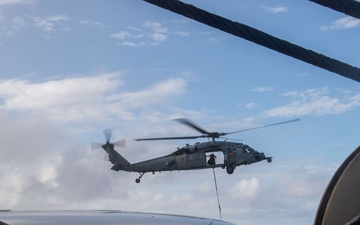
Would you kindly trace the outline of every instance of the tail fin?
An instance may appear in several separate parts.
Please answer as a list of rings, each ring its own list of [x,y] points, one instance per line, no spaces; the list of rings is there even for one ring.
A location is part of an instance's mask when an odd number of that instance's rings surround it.
[[[125,147],[126,144],[125,139],[120,140],[112,143],[110,141],[112,135],[112,131],[111,129],[107,129],[103,131],[103,132],[106,139],[106,144],[92,143],[91,146],[94,151],[96,149],[103,148],[108,154],[109,161],[114,165],[111,169],[116,171],[123,170],[128,170],[131,165],[128,161],[117,152],[114,148],[115,146],[120,147]]]
[[[113,164],[114,164],[112,168],[111,169],[116,171],[123,170],[127,170],[130,166],[131,164],[122,156],[114,149],[114,146],[125,147],[125,139],[122,139],[122,140],[112,143],[109,142],[109,141],[104,145],[102,145],[102,147],[108,154],[109,161]]]
[[[121,170],[125,170],[130,167],[131,164],[122,156],[113,148],[109,148],[104,150],[109,154],[109,161],[113,164],[114,164],[112,168],[110,169],[117,171]]]

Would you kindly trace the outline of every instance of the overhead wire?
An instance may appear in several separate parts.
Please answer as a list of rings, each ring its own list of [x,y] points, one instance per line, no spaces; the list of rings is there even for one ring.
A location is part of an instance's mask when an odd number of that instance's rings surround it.
[[[268,48],[310,64],[337,74],[356,81],[360,82],[360,69],[356,67],[305,48],[273,36],[244,24],[239,23],[214,14],[177,0],[143,0],[147,2],[194,20],[212,27],[242,38]]]

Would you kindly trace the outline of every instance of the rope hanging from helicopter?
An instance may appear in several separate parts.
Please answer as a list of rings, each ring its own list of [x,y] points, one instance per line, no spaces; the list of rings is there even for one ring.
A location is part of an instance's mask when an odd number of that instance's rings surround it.
[[[216,192],[218,205],[220,218],[222,220],[221,208],[220,203],[219,197],[217,184],[215,172],[215,168],[213,168],[214,181],[215,185]]]

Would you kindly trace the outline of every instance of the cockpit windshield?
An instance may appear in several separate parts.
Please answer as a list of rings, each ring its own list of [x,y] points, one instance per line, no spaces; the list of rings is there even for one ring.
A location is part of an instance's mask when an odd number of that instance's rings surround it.
[[[251,147],[247,145],[243,145],[242,150],[243,148],[243,153],[250,153],[255,151],[255,150],[251,148]]]

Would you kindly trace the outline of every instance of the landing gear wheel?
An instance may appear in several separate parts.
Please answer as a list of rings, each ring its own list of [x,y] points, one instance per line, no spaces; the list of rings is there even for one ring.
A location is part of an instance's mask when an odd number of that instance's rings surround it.
[[[139,175],[140,173],[139,179],[138,177],[135,181],[136,183],[140,183],[140,180],[145,173],[146,172],[141,173],[140,171]]]
[[[272,162],[272,158],[267,158],[267,162],[270,163]]]
[[[234,167],[232,166],[228,166],[227,165],[226,170],[228,174],[233,174],[234,170]]]

